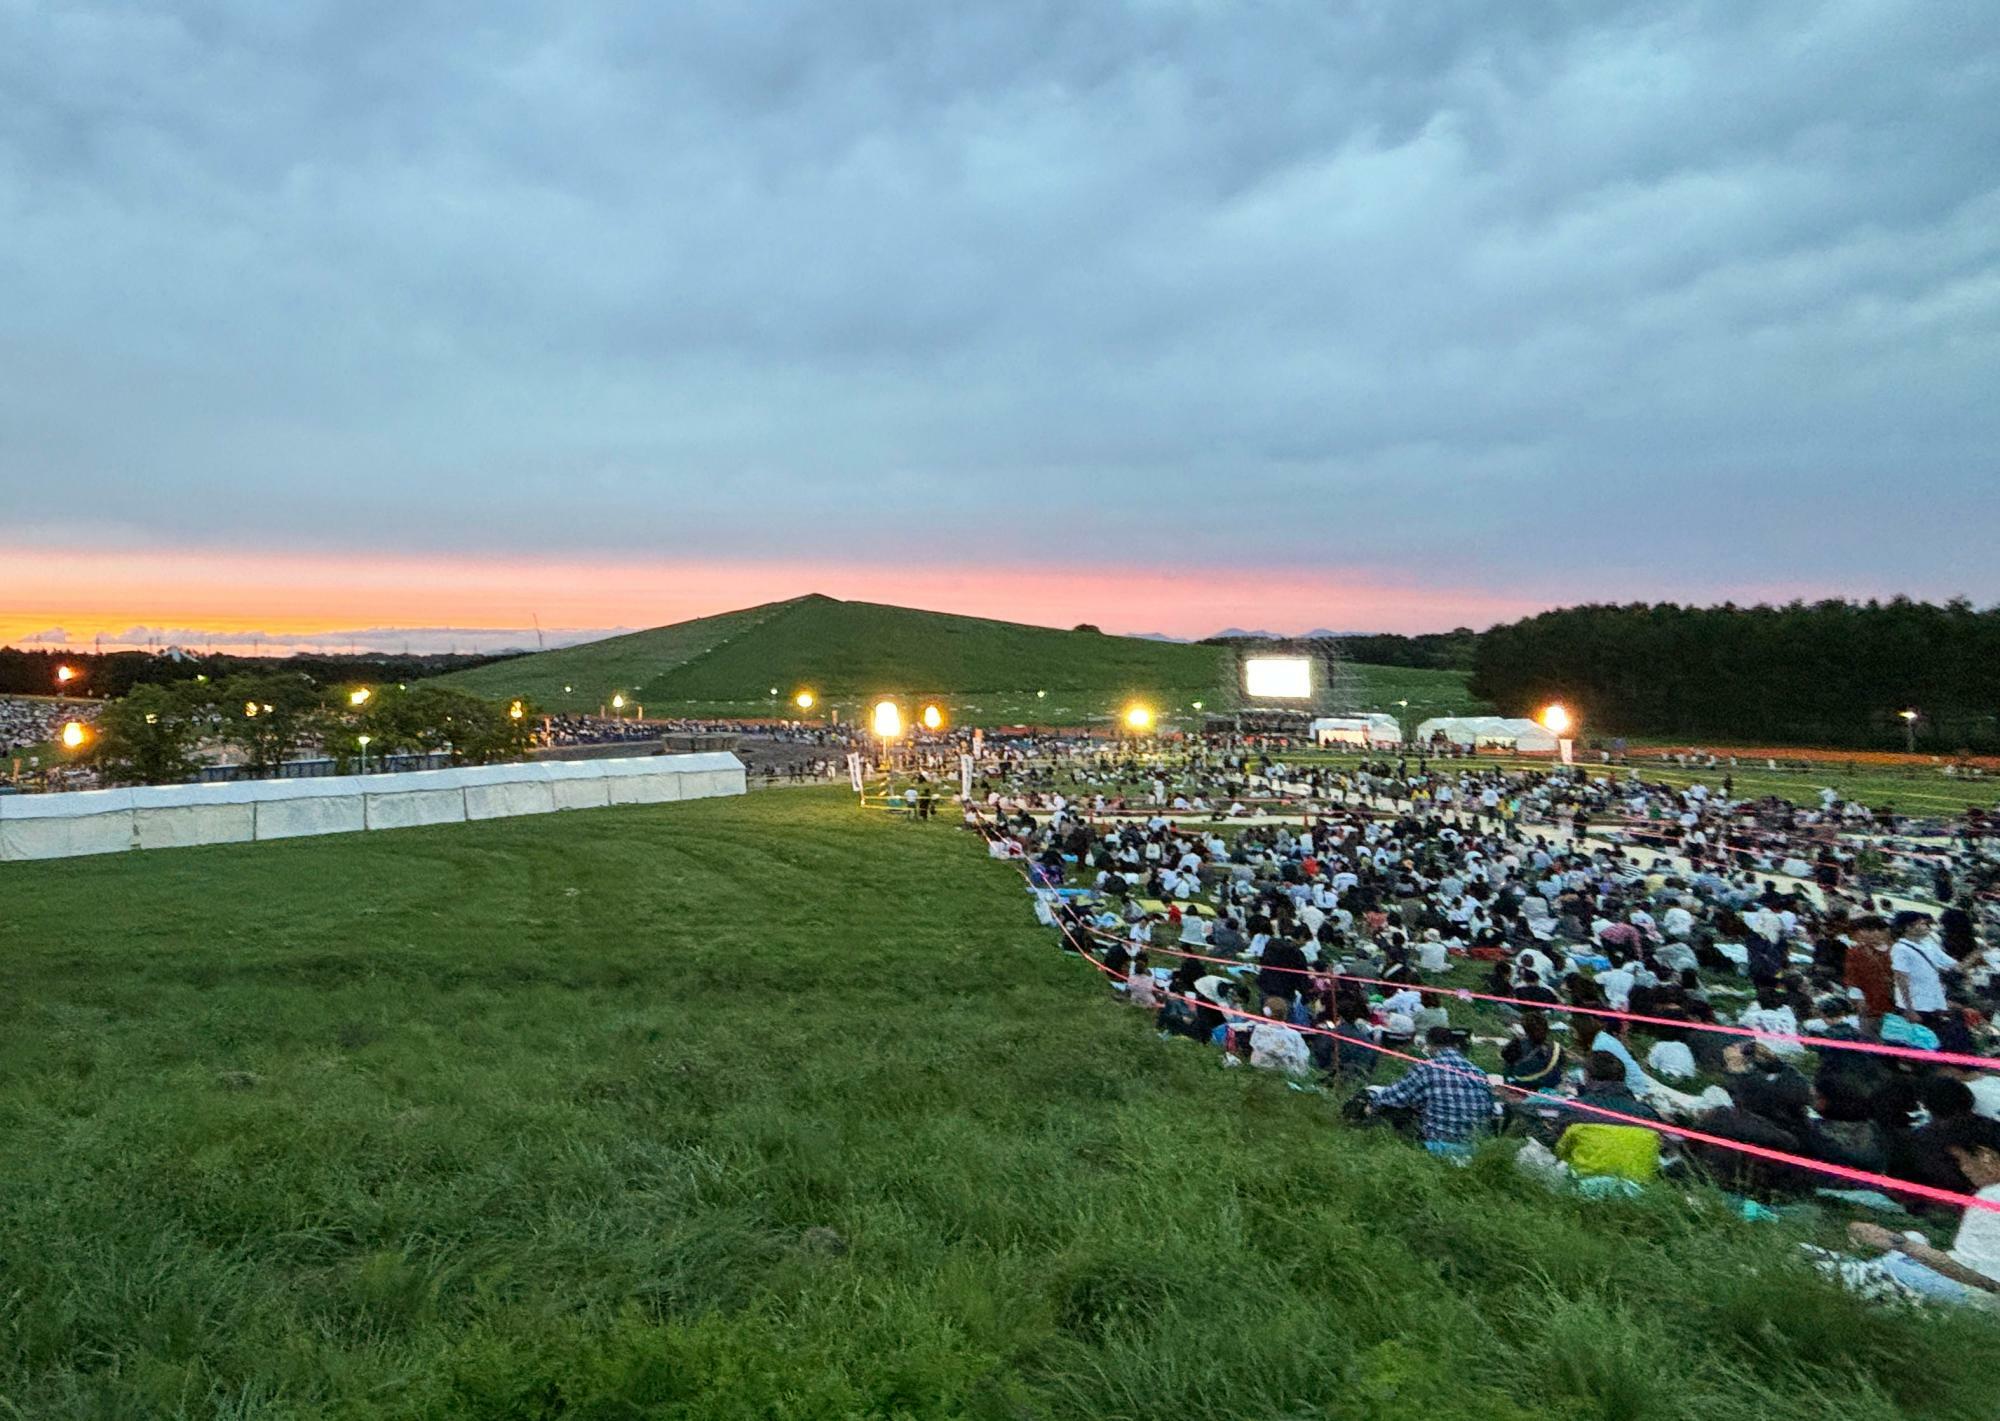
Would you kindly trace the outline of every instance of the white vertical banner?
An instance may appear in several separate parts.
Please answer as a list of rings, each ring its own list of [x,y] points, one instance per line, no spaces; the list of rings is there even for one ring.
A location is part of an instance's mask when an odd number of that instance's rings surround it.
[[[1567,737],[1559,738],[1559,751],[1561,763],[1567,766],[1573,764],[1573,740]]]
[[[983,755],[983,728],[974,728],[972,734],[972,753],[975,758]]]
[[[847,757],[847,761],[852,788],[857,794],[862,793],[864,788],[863,781],[862,755],[858,752],[850,752]]]
[[[961,796],[964,801],[970,802],[972,798],[972,785],[974,765],[973,755],[961,753],[959,760]]]

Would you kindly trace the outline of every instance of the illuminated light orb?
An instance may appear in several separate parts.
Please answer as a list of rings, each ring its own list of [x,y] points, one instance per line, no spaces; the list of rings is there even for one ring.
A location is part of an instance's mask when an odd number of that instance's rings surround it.
[[[1126,727],[1135,731],[1146,731],[1154,725],[1155,717],[1151,708],[1141,704],[1136,704],[1127,708],[1123,717]]]
[[[927,730],[935,732],[941,729],[946,721],[941,709],[936,704],[927,704],[922,709],[920,718],[923,725]]]
[[[1560,703],[1552,703],[1543,709],[1538,718],[1543,727],[1553,734],[1561,736],[1569,731],[1573,723],[1571,713]]]
[[[871,724],[874,734],[885,740],[894,740],[902,734],[903,722],[900,707],[892,700],[883,700],[874,705],[871,715]]]
[[[801,711],[812,709],[816,702],[813,694],[809,691],[801,690],[794,696],[794,703]]]
[[[69,721],[63,727],[60,737],[63,747],[74,750],[82,746],[87,738],[87,731],[83,724],[77,721]]]

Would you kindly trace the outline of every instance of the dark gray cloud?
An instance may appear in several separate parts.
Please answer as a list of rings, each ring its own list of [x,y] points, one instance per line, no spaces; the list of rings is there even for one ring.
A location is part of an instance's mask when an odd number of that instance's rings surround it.
[[[1891,587],[2000,600],[2000,164],[2000,6],[1946,3],[1462,4],[1005,3],[52,5],[0,4],[0,537],[303,547],[794,556],[858,539],[883,556],[934,547],[971,521],[993,560],[1067,557],[1424,568],[1467,586],[1565,588],[1565,594]]]

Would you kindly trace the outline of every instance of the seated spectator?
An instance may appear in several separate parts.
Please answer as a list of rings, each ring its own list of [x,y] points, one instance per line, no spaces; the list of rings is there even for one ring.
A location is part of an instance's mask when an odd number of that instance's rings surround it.
[[[1851,1168],[1880,1172],[1887,1164],[1886,1142],[1881,1128],[1872,1117],[1872,1099],[1855,1076],[1843,1073],[1823,1074],[1814,1088],[1814,1109],[1819,1117],[1806,1132],[1807,1151],[1817,1159]]]
[[[1439,1154],[1462,1155],[1492,1121],[1492,1095],[1484,1073],[1457,1049],[1455,1033],[1449,1028],[1433,1028],[1427,1035],[1424,1053],[1429,1059],[1413,1067],[1401,1080],[1374,1093],[1366,1108],[1371,1115],[1390,1110],[1414,1110],[1418,1132],[1427,1149]]]
[[[1559,1085],[1567,1065],[1567,1058],[1562,1046],[1550,1039],[1548,1018],[1540,1011],[1530,1011],[1522,1019],[1519,1035],[1508,1040],[1502,1048],[1503,1078],[1508,1084],[1537,1092],[1553,1090]]]
[[[1929,1117],[1927,1124],[1915,1128],[1889,1134],[1887,1171],[1896,1177],[1961,1194],[1973,1192],[1973,1188],[1947,1147],[1953,1122],[1974,1114],[1974,1095],[1963,1081],[1941,1075],[1929,1077],[1918,1087],[1917,1098]]]
[[[1993,1308],[2000,1302],[2000,1212],[1990,1208],[1966,1208],[1951,1249],[1941,1250],[1873,1223],[1859,1222],[1849,1225],[1849,1240],[1858,1247],[1878,1251],[1881,1256],[1862,1266],[1850,1264],[1840,1270],[1844,1281],[1863,1288],[1885,1282],[1911,1295],[1933,1301]],[[2000,1123],[1966,1114],[1940,1126],[1937,1141],[1976,1190],[1976,1199],[2000,1205]]]
[[[1262,1014],[1272,1020],[1256,1022],[1249,1034],[1249,1064],[1254,1067],[1278,1070],[1292,1076],[1303,1076],[1309,1073],[1312,1063],[1305,1039],[1299,1032],[1283,1024],[1290,1007],[1290,998],[1275,996],[1265,998]]]

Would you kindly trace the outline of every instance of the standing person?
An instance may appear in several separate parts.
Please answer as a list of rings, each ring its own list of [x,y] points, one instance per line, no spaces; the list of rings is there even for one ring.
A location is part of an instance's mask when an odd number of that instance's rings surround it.
[[[1845,957],[1843,980],[1851,995],[1859,998],[1862,1029],[1870,1037],[1878,1035],[1881,1021],[1895,1006],[1895,987],[1890,948],[1891,935],[1888,922],[1878,915],[1870,914],[1855,919],[1850,926],[1851,943]]]
[[[1914,911],[1905,911],[1897,915],[1892,927],[1898,937],[1891,950],[1890,959],[1895,985],[1895,1000],[1898,1010],[1910,1019],[1933,1024],[1947,1009],[1942,973],[1957,966],[1929,939],[1932,920],[1929,915]]]

